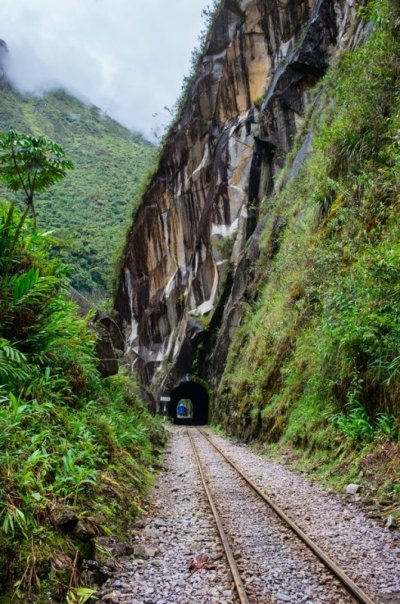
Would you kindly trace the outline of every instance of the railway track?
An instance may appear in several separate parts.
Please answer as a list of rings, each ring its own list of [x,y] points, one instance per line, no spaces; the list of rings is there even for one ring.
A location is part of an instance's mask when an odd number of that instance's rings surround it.
[[[333,560],[289,518],[285,512],[277,506],[275,502],[258,488],[256,484],[199,428],[188,428],[187,433],[198,468],[202,483],[211,508],[230,569],[240,604],[265,604],[280,601],[309,601],[305,599],[292,599],[293,595],[277,592],[267,594],[262,590],[266,569],[273,564],[272,550],[277,547],[281,547],[282,538],[287,543],[292,542],[295,536],[300,543],[294,546],[290,545],[288,556],[299,557],[292,563],[294,575],[299,575],[297,568],[304,565],[306,558],[308,566],[315,566],[317,577],[309,581],[318,581],[318,575],[324,586],[319,597],[321,602],[357,602],[361,604],[376,604],[369,596],[347,576],[344,570]],[[248,521],[261,514],[268,516],[268,521],[263,517],[264,524],[274,525],[274,520],[271,515],[277,519],[282,528],[278,528],[279,538],[271,536],[270,529],[266,528],[266,537],[261,532],[257,547],[263,547],[263,540],[271,546],[265,550],[270,554],[270,565],[265,565],[264,556],[260,556],[259,583],[249,589],[242,575],[246,575],[246,566],[243,562],[242,550],[248,537],[254,538]],[[225,481],[225,475],[228,482],[227,489],[242,489],[245,494],[242,498],[242,506],[235,512],[237,517],[233,521],[231,511],[226,503],[226,497],[219,485]],[[308,582],[307,571],[303,571],[302,583],[294,579],[294,592],[300,588],[295,585],[304,585],[304,581]],[[244,539],[237,538],[235,523],[240,527],[244,523]],[[269,578],[266,582],[272,584],[273,592],[273,581]],[[330,601],[324,593],[332,595]],[[266,507],[260,513],[260,505]],[[226,469],[221,469],[221,461]],[[325,577],[328,570],[330,578]],[[238,480],[242,484],[238,488]],[[309,553],[303,553],[306,548]]]

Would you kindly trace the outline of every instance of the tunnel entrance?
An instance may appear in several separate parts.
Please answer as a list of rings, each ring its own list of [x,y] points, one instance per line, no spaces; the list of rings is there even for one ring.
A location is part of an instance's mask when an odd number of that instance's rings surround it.
[[[204,425],[208,423],[209,407],[209,396],[206,388],[196,381],[190,380],[179,382],[179,384],[171,390],[170,397],[170,401],[168,405],[168,416],[173,418],[175,424],[184,425]]]

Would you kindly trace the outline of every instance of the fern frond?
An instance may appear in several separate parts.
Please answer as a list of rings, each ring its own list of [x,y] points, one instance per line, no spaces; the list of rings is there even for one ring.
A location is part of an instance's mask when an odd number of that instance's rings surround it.
[[[12,299],[14,307],[24,304],[29,306],[41,304],[54,294],[54,290],[59,283],[59,279],[54,276],[40,276],[38,269],[32,268],[24,273],[15,275],[11,278],[10,282],[12,290]]]
[[[21,352],[9,344],[8,340],[2,339],[4,340],[0,340],[0,384],[10,384],[10,383],[18,385],[18,386],[28,378],[28,374],[26,366],[27,362],[26,356]]]

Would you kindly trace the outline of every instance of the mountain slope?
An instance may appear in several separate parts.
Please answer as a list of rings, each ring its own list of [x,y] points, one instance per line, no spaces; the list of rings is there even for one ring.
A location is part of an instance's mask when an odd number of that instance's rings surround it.
[[[398,491],[400,407],[399,218],[400,119],[399,90],[399,4],[391,0],[372,0],[356,6],[349,0],[272,1],[222,0],[196,74],[188,90],[185,103],[162,152],[159,167],[144,198],[127,242],[116,305],[126,335],[126,357],[157,402],[170,393],[172,403],[167,410],[173,417],[175,396],[179,396],[181,382],[203,385],[213,396],[212,419],[243,440],[258,440],[315,460],[328,475],[331,470],[338,483],[362,479],[367,495],[369,479],[394,506]],[[193,406],[202,406],[193,385],[191,393]]]
[[[154,146],[139,135],[135,135],[100,111],[97,107],[87,105],[59,89],[42,97],[22,97],[4,79],[0,83],[0,130],[4,131],[12,128],[31,134],[45,134],[62,146],[68,157],[75,163],[75,168],[64,181],[56,186],[48,193],[38,196],[38,227],[54,230],[54,234],[61,243],[59,253],[71,268],[71,282],[78,290],[87,294],[103,293],[109,289],[114,258],[116,258],[142,182],[154,155]]]
[[[211,321],[216,327],[224,310],[216,311],[220,299],[229,297],[232,276],[240,272],[241,259],[250,236],[256,227],[262,200],[271,193],[305,115],[307,105],[315,99],[315,88],[334,58],[345,48],[356,45],[360,36],[360,20],[349,0],[342,0],[334,5],[327,0],[303,2],[272,0],[266,3],[255,0],[222,0],[215,8],[205,46],[185,95],[180,113],[169,132],[161,154],[158,169],[145,193],[128,239],[122,263],[116,308],[128,333],[127,351],[152,394],[157,397],[187,373],[193,373],[195,353],[200,341],[208,337],[204,329]],[[233,331],[243,314],[239,302],[231,313]],[[214,363],[221,374],[227,351],[221,350]],[[228,347],[232,334],[225,333],[224,343]]]

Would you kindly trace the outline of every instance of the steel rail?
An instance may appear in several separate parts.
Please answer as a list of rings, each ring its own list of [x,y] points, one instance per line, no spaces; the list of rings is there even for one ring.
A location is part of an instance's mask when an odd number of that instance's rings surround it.
[[[219,533],[221,541],[230,569],[237,593],[239,598],[240,604],[249,604],[249,602],[245,588],[243,583],[230,545],[227,537],[218,511],[213,500],[212,494],[208,485],[202,469],[201,462],[192,437],[189,431],[186,429],[187,435],[191,444],[192,449],[198,468],[202,483]]]
[[[270,497],[261,491],[259,487],[215,444],[203,430],[196,428],[197,432],[201,434],[222,456],[231,466],[245,481],[264,501],[290,528],[307,546],[320,560],[333,575],[335,575],[346,590],[359,604],[376,604],[361,588],[357,586],[351,578],[339,567],[337,563],[333,560],[305,533],[300,529]]]

